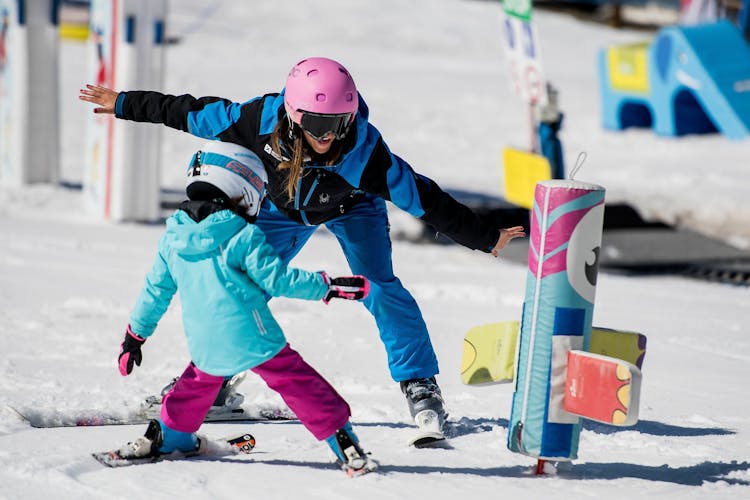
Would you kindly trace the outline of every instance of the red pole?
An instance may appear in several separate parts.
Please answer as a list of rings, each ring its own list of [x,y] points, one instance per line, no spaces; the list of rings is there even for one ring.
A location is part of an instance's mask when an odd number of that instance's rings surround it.
[[[536,475],[544,475],[544,465],[547,461],[543,459],[538,459],[535,472]]]
[[[109,219],[111,215],[112,184],[114,129],[115,116],[109,116],[107,126],[107,144],[106,159],[105,182],[105,208],[104,213],[105,219]],[[118,0],[111,0],[112,20],[110,44],[110,52],[111,56],[110,67],[110,71],[108,83],[111,89],[116,89],[116,64],[118,29],[120,21],[118,6]]]

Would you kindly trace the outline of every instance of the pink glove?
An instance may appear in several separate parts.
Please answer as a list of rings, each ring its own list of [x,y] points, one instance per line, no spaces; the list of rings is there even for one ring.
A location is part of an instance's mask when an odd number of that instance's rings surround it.
[[[140,337],[132,331],[130,325],[128,325],[126,331],[125,338],[121,345],[121,349],[118,359],[118,364],[119,370],[122,376],[126,376],[131,373],[134,365],[141,366],[142,357],[141,346],[145,343],[146,339]]]
[[[333,298],[339,298],[349,300],[360,300],[366,298],[369,293],[370,287],[369,280],[365,277],[360,275],[348,276],[333,278],[328,277],[326,273],[322,272],[325,282],[329,285],[329,289],[322,301],[327,304]]]

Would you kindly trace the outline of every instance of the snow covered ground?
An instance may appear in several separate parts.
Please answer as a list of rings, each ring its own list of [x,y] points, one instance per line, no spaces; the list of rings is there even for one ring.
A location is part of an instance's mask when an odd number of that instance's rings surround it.
[[[360,305],[274,299],[271,306],[292,344],[351,402],[354,423],[364,445],[381,464],[381,472],[350,480],[333,466],[328,450],[295,422],[206,424],[201,431],[213,438],[248,429],[258,440],[257,450],[247,457],[173,462],[114,470],[101,467],[89,455],[142,435],[145,425],[33,429],[10,408],[35,411],[51,420],[87,409],[123,414],[180,372],[188,359],[180,322],[179,303],[175,303],[145,347],[143,365],[125,379],[117,373],[115,360],[128,315],[152,259],[162,225],[108,224],[87,216],[78,190],[52,186],[35,186],[19,190],[0,189],[0,499],[179,498],[358,498],[362,500],[418,497],[431,499],[480,498],[738,498],[750,497],[750,408],[746,380],[750,373],[750,289],[670,277],[630,277],[600,274],[594,324],[642,332],[648,336],[639,424],[629,429],[585,423],[578,459],[555,476],[536,477],[529,473],[535,460],[509,452],[505,445],[513,386],[466,387],[458,379],[463,335],[471,326],[521,317],[526,268],[456,246],[419,245],[394,241],[395,270],[422,307],[441,365],[440,381],[453,422],[449,448],[417,450],[404,445],[412,433],[403,396],[387,374],[385,358],[373,321]],[[181,0],[172,2],[169,31],[181,41],[168,47],[166,91],[218,95],[241,100],[280,88],[291,64],[308,55],[325,55],[341,60],[352,71],[390,148],[444,186],[501,195],[500,150],[505,145],[527,146],[525,107],[508,90],[499,29],[499,6],[496,2],[464,0],[338,0],[255,2]],[[648,216],[676,222],[746,247],[750,244],[750,177],[746,173],[748,144],[714,136],[666,139],[645,131],[607,132],[600,129],[595,54],[604,45],[644,39],[644,32],[617,31],[544,12],[536,12],[547,74],[560,89],[566,120],[562,137],[569,166],[583,150],[589,158],[576,178],[605,185],[609,200],[627,200]],[[63,44],[63,179],[80,183],[83,119],[89,108],[76,99],[84,70],[82,45]],[[180,189],[183,166],[202,141],[174,131],[164,131],[163,186]],[[293,264],[337,274],[349,271],[334,239],[320,230]],[[280,400],[251,375],[240,387],[248,402],[276,405]]]

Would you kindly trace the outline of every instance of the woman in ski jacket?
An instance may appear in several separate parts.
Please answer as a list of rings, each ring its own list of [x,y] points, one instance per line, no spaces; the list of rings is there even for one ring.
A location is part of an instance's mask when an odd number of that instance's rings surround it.
[[[357,442],[349,423],[350,407],[328,382],[291,349],[267,304],[266,295],[327,301],[333,298],[360,299],[367,296],[370,284],[361,276],[329,278],[326,274],[288,267],[266,241],[262,231],[254,224],[264,195],[267,178],[262,162],[254,153],[238,145],[218,142],[205,145],[193,158],[188,169],[187,192],[188,198],[167,221],[166,230],[159,242],[157,256],[133,309],[118,360],[121,374],[127,376],[142,359],[141,347],[152,334],[179,289],[183,324],[191,362],[163,399],[159,424],[150,425],[144,438],[148,443],[138,442],[128,450],[136,458],[178,451],[193,453],[201,444],[195,435],[227,377],[250,369],[277,391],[307,429],[319,440],[327,440],[343,467],[350,473],[364,473],[363,466],[373,466],[359,447],[356,464],[341,448],[336,435]]]
[[[321,223],[337,237],[353,273],[366,276],[371,282],[371,294],[363,303],[374,317],[387,353],[391,377],[400,383],[413,416],[427,406],[444,416],[442,398],[434,378],[438,371],[438,364],[419,306],[393,273],[386,200],[424,221],[462,245],[496,255],[512,239],[524,235],[522,226],[499,229],[443,191],[434,181],[414,171],[407,162],[390,151],[380,133],[368,120],[369,110],[348,71],[336,61],[317,57],[300,61],[290,70],[284,89],[240,103],[217,97],[174,96],[150,91],[118,91],[91,85],[81,90],[80,99],[98,105],[94,113],[114,113],[116,117],[133,121],[159,123],[204,138],[239,144],[255,152],[265,164],[269,182],[268,195],[261,208],[257,223],[284,262],[291,261]],[[415,405],[418,400],[427,400],[429,404]]]

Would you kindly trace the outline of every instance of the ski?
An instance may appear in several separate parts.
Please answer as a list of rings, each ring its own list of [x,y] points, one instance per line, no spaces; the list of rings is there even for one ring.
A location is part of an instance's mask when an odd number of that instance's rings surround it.
[[[206,422],[221,422],[241,420],[250,421],[281,420],[295,420],[296,416],[287,407],[270,405],[262,406],[257,406],[243,405],[239,406],[231,405],[225,405],[223,406],[212,406],[204,420]],[[144,400],[138,413],[142,417],[147,421],[160,417],[162,398],[161,396],[149,396]]]
[[[267,406],[256,406],[243,405],[244,395],[236,391],[245,378],[248,372],[242,372],[224,381],[223,385],[203,422],[220,422],[240,420],[293,420],[297,418],[287,407]],[[163,397],[172,389],[179,378],[175,378],[162,389],[159,395],[153,395],[145,398],[141,405],[140,414],[147,419],[159,419]]]
[[[64,412],[57,410],[34,410],[26,408],[10,408],[32,427],[37,428],[48,428],[147,424],[151,419],[159,417],[161,407],[161,403],[134,411],[113,412],[93,410],[79,410]],[[255,421],[274,421],[295,420],[296,416],[287,408],[278,406],[256,407],[246,405],[239,408],[227,409],[223,407],[212,407],[204,422]]]
[[[445,435],[441,432],[428,432],[420,431],[411,438],[408,444],[417,448],[428,448],[436,445],[441,444],[446,440]]]
[[[74,427],[82,426],[133,425],[144,424],[160,417],[163,397],[170,391],[178,379],[174,378],[156,395],[147,396],[136,409],[110,410],[72,410],[64,411],[48,409],[18,408],[10,408],[34,428]],[[243,381],[247,372],[243,372],[226,380],[203,422],[260,421],[295,420],[296,416],[285,405],[265,404],[244,404],[244,396],[237,392],[237,388]]]
[[[342,470],[346,473],[348,477],[352,478],[356,477],[373,472],[378,470],[378,463],[365,455],[363,462],[362,463],[358,463],[356,467],[348,465],[341,465]]]
[[[188,453],[176,452],[167,454],[144,457],[129,457],[125,455],[127,449],[123,447],[113,450],[92,453],[93,458],[105,466],[113,468],[122,467],[167,461],[188,459],[198,457],[217,457],[240,454],[249,454],[255,446],[256,442],[254,437],[248,433],[217,440],[210,440],[204,437],[198,437],[202,442],[197,451]]]

